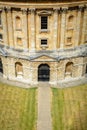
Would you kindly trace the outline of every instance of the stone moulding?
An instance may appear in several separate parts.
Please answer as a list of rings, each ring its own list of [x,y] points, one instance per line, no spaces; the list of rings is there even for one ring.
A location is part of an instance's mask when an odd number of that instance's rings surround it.
[[[10,57],[14,57],[24,59],[31,60],[29,61],[37,59],[42,56],[46,56],[52,58],[57,61],[70,58],[79,57],[86,57],[87,55],[87,44],[83,45],[81,45],[77,47],[75,47],[71,49],[62,49],[62,50],[60,49],[56,51],[56,53],[55,55],[55,51],[51,51],[51,54],[50,51],[48,51],[44,50],[42,54],[40,51],[38,51],[34,52],[32,57],[32,53],[29,53],[29,50],[27,53],[23,50],[15,50],[17,49],[7,47],[7,50],[6,47],[0,45],[0,55],[7,57],[7,56]]]

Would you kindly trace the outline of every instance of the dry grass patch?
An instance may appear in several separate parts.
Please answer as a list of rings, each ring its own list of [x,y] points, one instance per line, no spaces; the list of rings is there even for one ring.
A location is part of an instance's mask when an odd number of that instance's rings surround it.
[[[36,88],[29,89],[25,89],[16,87],[14,87],[3,84],[0,83],[0,130],[35,130],[36,126]]]
[[[69,88],[60,89],[52,88],[52,110],[53,126],[53,130],[86,130],[87,128],[87,85],[82,85],[84,86],[81,86]]]

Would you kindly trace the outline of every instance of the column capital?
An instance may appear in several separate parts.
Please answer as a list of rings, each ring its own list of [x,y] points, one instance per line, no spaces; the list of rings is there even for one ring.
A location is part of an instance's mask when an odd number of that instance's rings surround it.
[[[85,6],[85,10],[87,11],[87,3]]]
[[[60,9],[60,7],[56,8],[53,8],[53,10],[55,13],[59,13],[58,12]]]
[[[7,12],[11,12],[11,7],[5,7],[5,8]]]
[[[65,13],[67,12],[68,8],[69,7],[62,7],[62,12]]]
[[[84,9],[84,5],[79,5],[78,7],[78,11],[82,11]]]
[[[28,12],[31,13],[33,13],[34,14],[36,10],[35,8],[29,8]]]
[[[0,7],[0,12],[5,11],[5,7]]]
[[[23,14],[27,14],[28,10],[27,12],[27,8],[21,8],[21,10]]]

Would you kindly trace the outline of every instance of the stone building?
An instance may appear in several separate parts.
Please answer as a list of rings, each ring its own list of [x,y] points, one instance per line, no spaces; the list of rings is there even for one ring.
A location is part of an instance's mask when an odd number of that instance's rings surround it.
[[[52,84],[56,84],[60,81],[65,80],[70,80],[80,78],[83,76],[86,76],[87,72],[87,1],[83,0],[79,0],[77,1],[73,0],[73,2],[72,2],[68,0],[62,0],[62,2],[59,0],[45,0],[44,2],[40,0],[29,0],[29,2],[26,0],[26,2],[22,0],[18,2],[13,2],[10,0],[8,2],[0,1],[0,73],[3,77],[4,78],[12,80],[19,81],[32,84],[36,84],[41,81],[47,81]]]

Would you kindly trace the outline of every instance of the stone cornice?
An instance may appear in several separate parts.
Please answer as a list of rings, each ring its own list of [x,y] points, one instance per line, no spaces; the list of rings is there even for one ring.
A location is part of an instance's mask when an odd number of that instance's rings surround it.
[[[42,56],[46,56],[56,60],[57,61],[70,58],[81,57],[87,57],[87,44],[83,45],[81,45],[77,47],[75,47],[71,49],[62,49],[62,50],[60,49],[56,51],[56,54],[55,51],[39,51],[32,53],[34,54],[30,53],[29,54],[29,50],[25,51],[26,50],[17,50],[13,48],[5,47],[7,46],[1,46],[0,44],[0,55],[2,55],[6,57],[14,57],[23,59],[32,60],[36,59]]]
[[[53,6],[57,7],[58,5],[58,7],[67,6],[67,7],[78,6],[80,4],[81,5],[82,4],[86,5],[87,3],[87,1],[82,1],[78,2],[74,2],[62,3],[60,3],[56,2],[58,3],[44,3],[46,4],[40,3],[20,3],[16,2],[18,3],[14,2],[16,3],[10,2],[0,2],[0,6],[5,6],[16,7],[20,7],[20,8],[22,7],[31,8],[29,7],[33,8],[31,7],[35,8],[37,6],[38,9],[39,7],[39,6],[43,8],[52,8]]]

